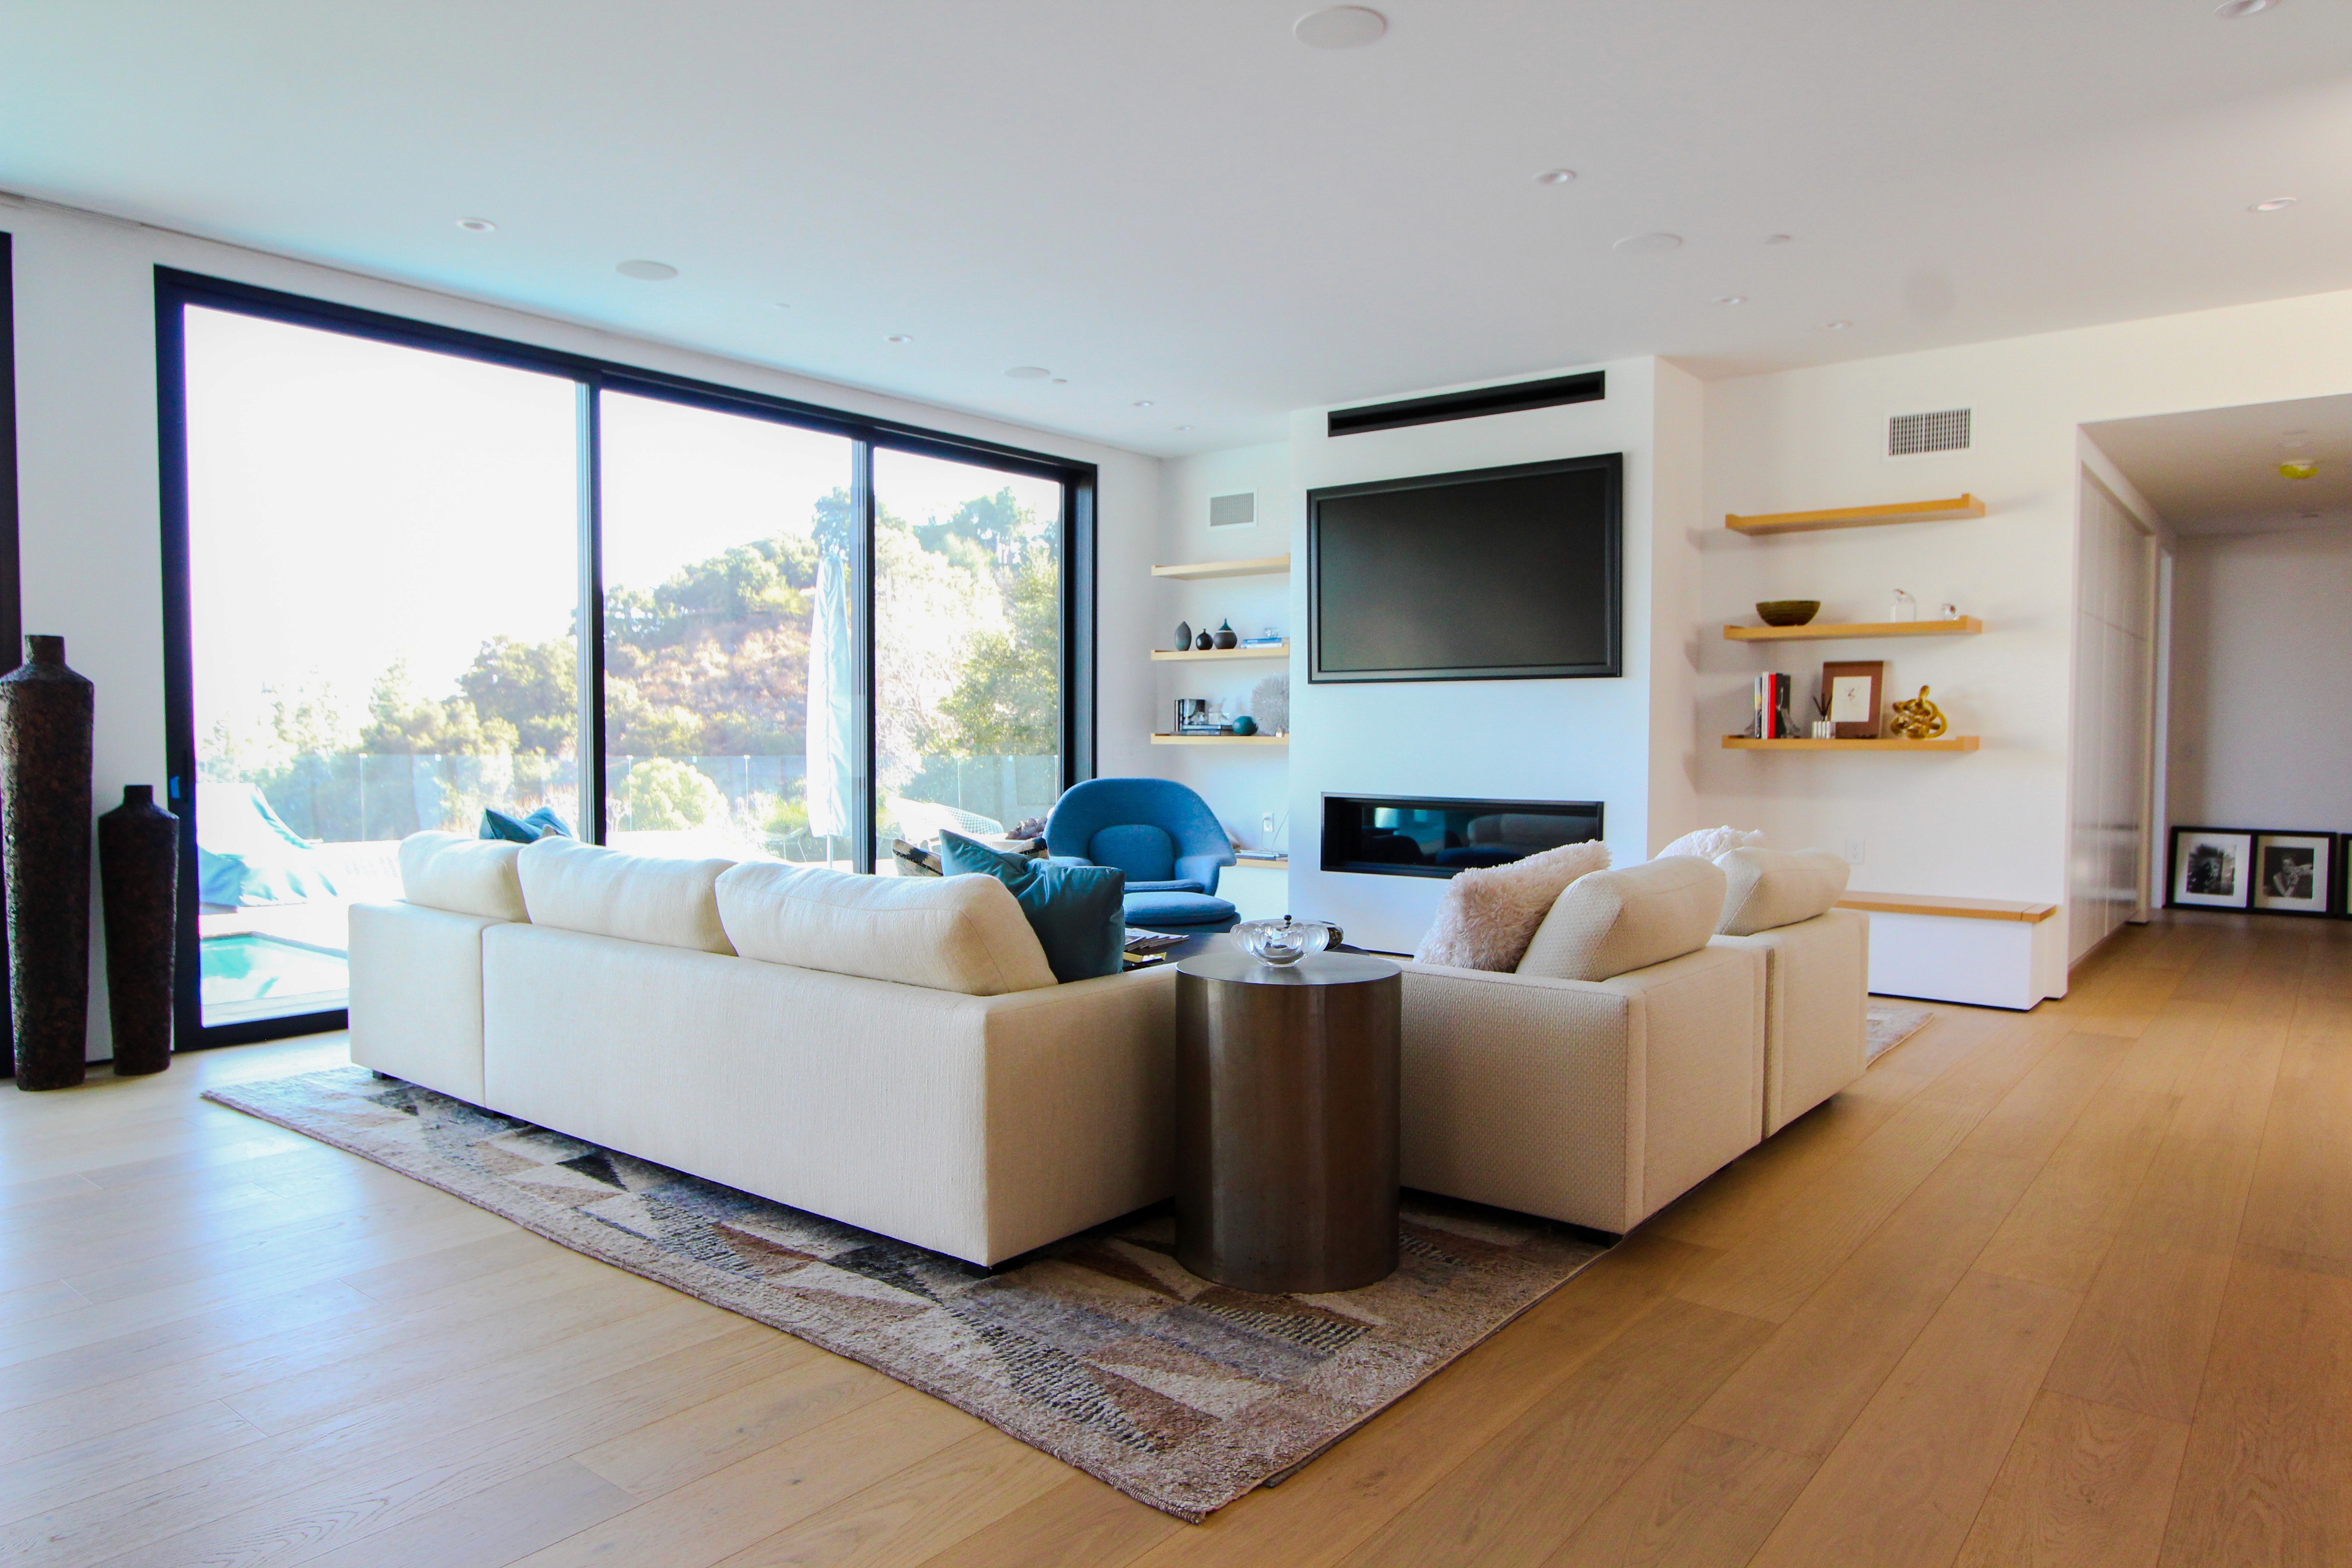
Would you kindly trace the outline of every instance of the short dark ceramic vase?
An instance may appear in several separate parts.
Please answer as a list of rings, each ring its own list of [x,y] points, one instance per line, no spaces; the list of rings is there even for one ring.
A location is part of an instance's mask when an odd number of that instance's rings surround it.
[[[170,1066],[174,962],[179,818],[154,805],[152,785],[125,785],[122,805],[98,818],[98,834],[110,1017],[115,1075],[131,1076],[163,1071]]]
[[[1238,645],[1238,635],[1231,628],[1229,621],[1220,626],[1213,635],[1214,647],[1219,649],[1233,649]]]
[[[1203,651],[1210,650],[1214,645],[1213,634],[1204,628],[1197,636],[1195,642],[1195,650]]]
[[[1177,651],[1189,651],[1192,647],[1193,633],[1188,623],[1181,621],[1176,630],[1174,647]]]

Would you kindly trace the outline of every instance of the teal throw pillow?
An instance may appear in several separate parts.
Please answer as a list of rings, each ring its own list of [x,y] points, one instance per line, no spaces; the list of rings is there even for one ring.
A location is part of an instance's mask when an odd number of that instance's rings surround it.
[[[953,832],[941,832],[939,854],[947,874],[988,874],[1003,881],[1014,896],[1039,941],[1053,973],[1062,983],[1122,973],[1125,924],[1123,902],[1125,874],[1116,868],[1059,865],[1003,854]]]
[[[493,808],[485,808],[478,837],[527,844],[544,837],[574,837],[570,826],[551,807],[542,806],[520,818]]]

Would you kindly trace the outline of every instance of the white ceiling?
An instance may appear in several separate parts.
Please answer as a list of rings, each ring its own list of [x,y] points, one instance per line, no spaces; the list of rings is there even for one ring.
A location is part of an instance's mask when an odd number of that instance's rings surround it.
[[[2093,424],[2084,429],[2173,527],[2183,534],[2236,534],[2340,526],[2352,520],[2352,395],[2221,408]],[[2316,461],[2319,472],[2309,479],[2289,479],[2279,472],[2282,463],[2302,459]]]
[[[1642,353],[1678,355],[1709,375],[1807,363],[2352,286],[2352,5],[2299,0],[2224,22],[2205,0],[1382,0],[1387,37],[1359,50],[1309,50],[1289,30],[1311,0],[0,0],[0,186],[1163,454],[1280,437],[1285,411]],[[1666,255],[1622,254],[1613,242],[1656,230],[1685,237]],[[668,283],[616,276],[632,258],[678,267]],[[1067,384],[1005,378],[1019,365],[1047,366]],[[2299,205],[2257,216],[2248,204],[2282,194]],[[495,219],[495,235],[460,233],[463,216]],[[1581,175],[1564,186],[1533,183],[1555,165]]]

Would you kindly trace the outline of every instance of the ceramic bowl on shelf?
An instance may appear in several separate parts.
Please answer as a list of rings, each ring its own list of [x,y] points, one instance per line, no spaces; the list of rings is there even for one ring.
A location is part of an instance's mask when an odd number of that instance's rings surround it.
[[[1761,601],[1755,605],[1758,615],[1768,626],[1801,626],[1812,621],[1821,609],[1821,602],[1809,600]]]

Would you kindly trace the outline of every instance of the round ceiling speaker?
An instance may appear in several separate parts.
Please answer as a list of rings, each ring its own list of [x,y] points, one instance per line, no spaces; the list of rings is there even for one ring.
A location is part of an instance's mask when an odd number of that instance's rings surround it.
[[[1365,46],[1380,40],[1387,29],[1386,17],[1375,10],[1360,5],[1335,5],[1307,14],[1294,24],[1294,36],[1304,45],[1321,49],[1341,49]]]
[[[1654,232],[1623,237],[1614,243],[1613,248],[1622,254],[1642,256],[1664,254],[1681,247],[1684,242],[1682,237],[1672,233]]]

